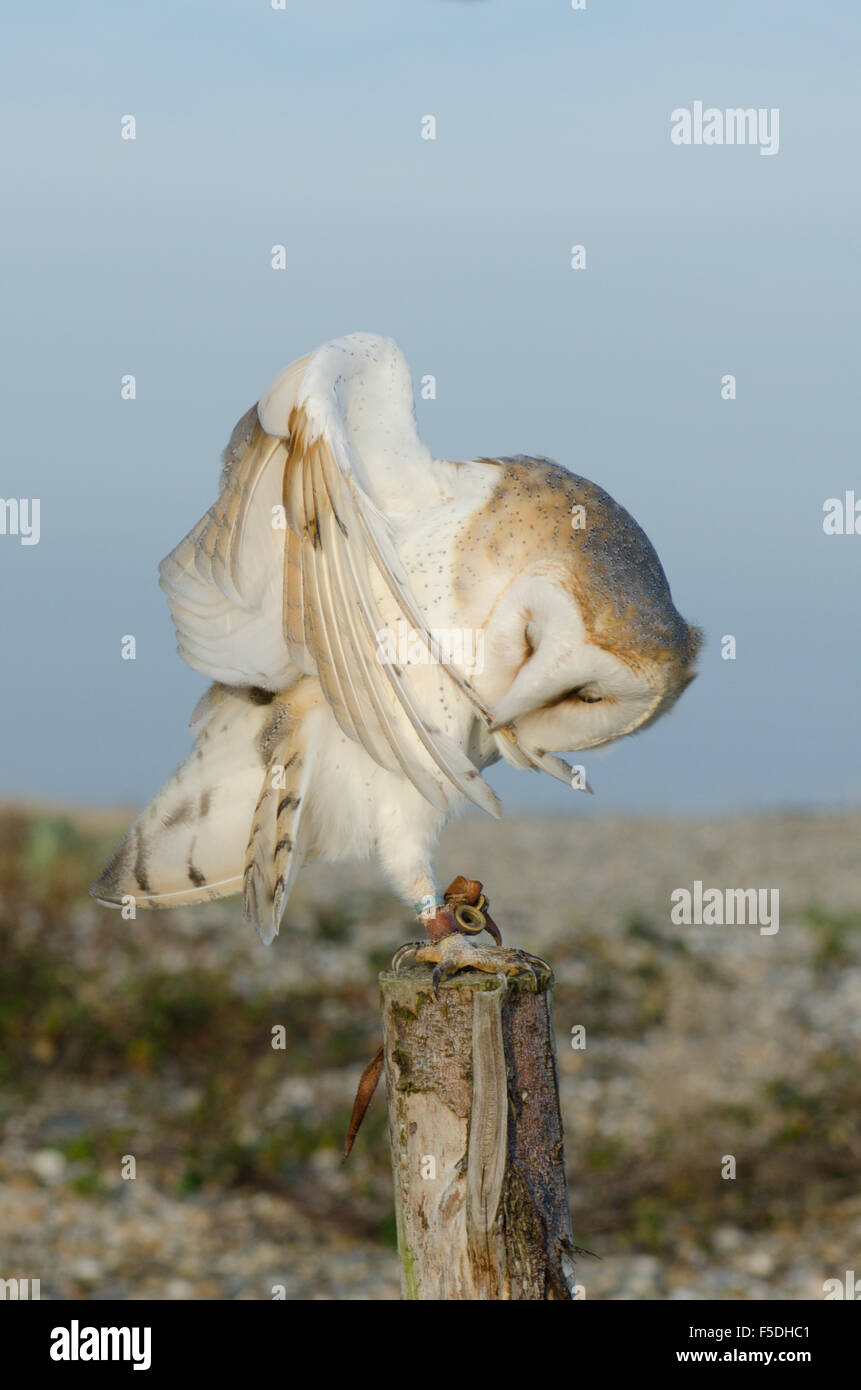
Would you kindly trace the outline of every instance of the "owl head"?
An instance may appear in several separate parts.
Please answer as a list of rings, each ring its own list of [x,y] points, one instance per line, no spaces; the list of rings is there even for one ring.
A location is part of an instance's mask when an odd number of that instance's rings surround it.
[[[599,487],[547,460],[504,460],[506,498],[498,502],[518,516],[518,525],[498,559],[513,576],[498,596],[485,626],[486,667],[481,692],[492,712],[494,729],[512,727],[521,745],[542,751],[569,752],[596,747],[647,726],[669,710],[693,678],[703,633],[683,619],[674,606],[666,576],[653,546],[631,515]]]

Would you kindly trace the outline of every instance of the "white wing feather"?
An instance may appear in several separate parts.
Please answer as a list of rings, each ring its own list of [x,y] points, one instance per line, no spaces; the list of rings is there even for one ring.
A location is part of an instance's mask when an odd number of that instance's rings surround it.
[[[392,539],[391,519],[441,500],[440,468],[417,438],[408,369],[396,347],[385,339],[358,333],[328,345],[285,370],[238,425],[226,452],[222,494],[204,518],[160,565],[160,578],[176,625],[180,653],[192,667],[215,680],[278,690],[302,671],[316,674],[341,728],[383,766],[404,773],[431,803],[445,810],[452,787],[494,816],[500,813],[499,801],[462,749],[422,705],[408,668],[378,661],[376,633],[399,617],[425,636],[430,649],[482,719],[489,724],[489,714],[462,673],[442,661]],[[373,578],[378,576],[389,596],[384,615]],[[280,506],[287,529],[277,527]]]

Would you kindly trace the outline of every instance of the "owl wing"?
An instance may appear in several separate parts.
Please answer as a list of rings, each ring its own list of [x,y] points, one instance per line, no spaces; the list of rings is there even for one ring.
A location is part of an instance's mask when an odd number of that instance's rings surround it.
[[[425,637],[428,647],[488,724],[490,717],[463,676],[441,659],[393,541],[393,516],[432,494],[434,461],[416,437],[409,372],[395,345],[371,335],[357,334],[328,345],[289,367],[238,424],[226,451],[221,495],[205,517],[161,564],[160,576],[177,630],[180,653],[193,668],[222,683],[282,689],[302,672],[316,675],[340,727],[386,769],[402,772],[432,804],[446,810],[452,787],[495,816],[501,814],[498,800],[462,749],[422,707],[408,669],[380,657],[378,635],[399,618]],[[383,615],[378,594],[388,594]]]
[[[284,441],[268,437],[259,426],[256,405],[238,422],[227,448],[220,496],[206,514],[159,566],[159,576],[176,628],[179,653],[194,670],[227,685],[258,686],[275,690],[287,687],[297,676],[297,664],[284,639],[280,619],[282,601],[283,535],[273,528],[272,518],[281,501],[281,479],[287,452]]]

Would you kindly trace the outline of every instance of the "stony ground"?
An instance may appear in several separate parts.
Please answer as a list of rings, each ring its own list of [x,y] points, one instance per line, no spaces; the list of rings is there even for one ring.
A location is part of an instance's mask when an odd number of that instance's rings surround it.
[[[314,866],[303,873],[280,938],[268,949],[242,931],[236,900],[184,912],[143,914],[130,923],[94,904],[84,892],[120,827],[109,818],[6,809],[0,822],[0,1277],[40,1278],[43,1298],[271,1298],[279,1285],[290,1299],[392,1299],[399,1296],[383,1101],[378,1095],[347,1167],[339,1159],[357,1076],[377,1046],[376,975],[412,928],[375,869]],[[554,966],[560,1084],[576,1239],[601,1259],[582,1258],[579,1275],[589,1299],[819,1299],[824,1281],[861,1268],[861,1074],[861,876],[858,871],[861,812],[707,820],[581,819],[462,820],[445,835],[439,864],[445,880],[460,871],[483,878],[507,941],[547,957]],[[676,926],[670,919],[670,893],[699,879],[709,888],[779,888],[779,932],[763,936],[756,926]],[[271,1048],[272,1027],[286,1028],[286,1048]],[[585,1029],[585,1048],[570,1045],[577,1027]]]

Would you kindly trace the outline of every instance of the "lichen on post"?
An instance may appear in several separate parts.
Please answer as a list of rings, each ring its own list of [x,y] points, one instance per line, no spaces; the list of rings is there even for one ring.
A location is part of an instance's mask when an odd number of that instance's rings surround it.
[[[403,1296],[408,1299],[570,1300],[574,1293],[574,1253],[564,1160],[549,977],[537,986],[525,976],[499,977],[467,970],[446,981],[435,999],[430,965],[418,965],[380,974],[389,1127]]]

